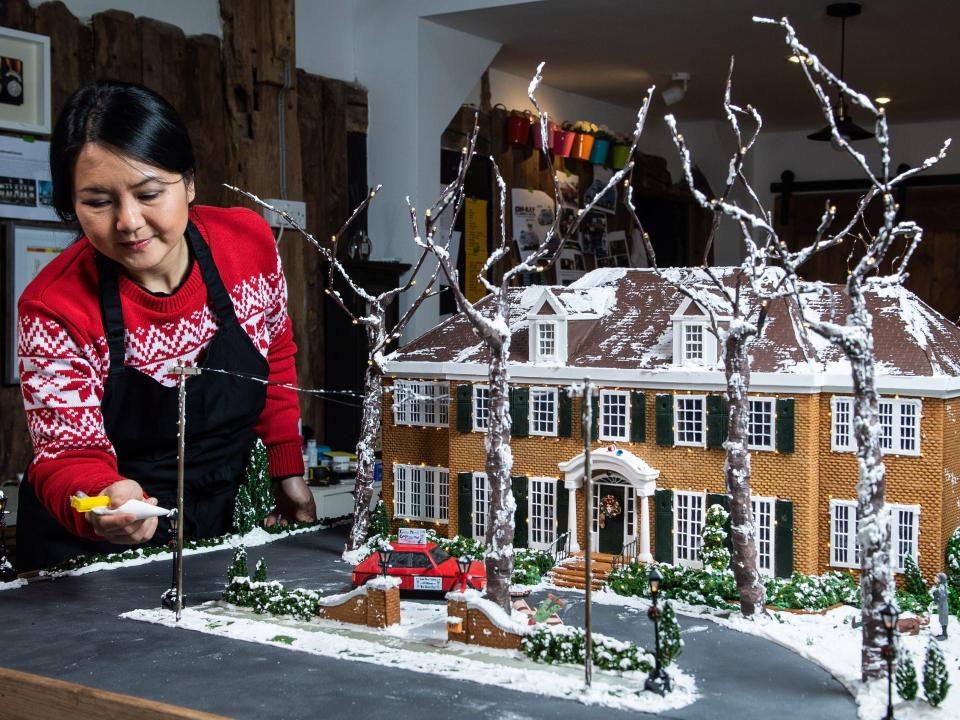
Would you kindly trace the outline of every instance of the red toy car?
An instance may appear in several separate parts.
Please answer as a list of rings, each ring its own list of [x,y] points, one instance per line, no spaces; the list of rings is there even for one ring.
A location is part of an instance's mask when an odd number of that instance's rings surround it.
[[[400,590],[447,592],[464,588],[463,577],[458,565],[458,559],[449,555],[434,543],[420,544],[408,544],[392,543],[393,550],[389,557],[387,575],[401,578]],[[379,552],[374,552],[353,569],[352,585],[359,586],[382,574]],[[483,591],[487,583],[484,562],[471,559],[466,575],[466,587]]]

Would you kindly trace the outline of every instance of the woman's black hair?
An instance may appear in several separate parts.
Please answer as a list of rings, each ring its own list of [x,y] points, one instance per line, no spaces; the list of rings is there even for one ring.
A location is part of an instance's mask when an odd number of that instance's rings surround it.
[[[60,218],[68,222],[75,222],[73,175],[76,159],[82,147],[89,142],[101,143],[141,161],[167,171],[191,177],[195,168],[194,152],[187,129],[175,109],[160,95],[140,85],[116,81],[97,81],[84,86],[73,93],[58,116],[50,144],[50,164],[53,188],[53,206]]]

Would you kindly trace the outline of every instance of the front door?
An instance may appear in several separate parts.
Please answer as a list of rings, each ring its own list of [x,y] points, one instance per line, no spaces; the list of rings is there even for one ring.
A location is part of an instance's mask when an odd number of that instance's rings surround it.
[[[598,532],[598,551],[604,553],[619,554],[623,547],[624,539],[625,497],[624,486],[612,485],[599,485],[599,498],[598,515],[601,527]],[[610,501],[611,496],[616,502]]]

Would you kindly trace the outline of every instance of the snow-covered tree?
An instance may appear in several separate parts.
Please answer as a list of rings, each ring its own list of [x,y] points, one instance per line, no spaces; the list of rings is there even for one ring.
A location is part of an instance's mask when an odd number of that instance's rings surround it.
[[[708,198],[694,183],[691,154],[672,114],[665,117],[681,159],[686,180],[695,201],[714,215],[701,268],[693,270],[659,269],[649,235],[643,230],[632,199],[632,187],[627,188],[625,203],[640,231],[651,267],[681,293],[706,311],[711,329],[723,351],[722,361],[725,373],[728,414],[726,433],[724,474],[725,486],[730,497],[732,567],[740,596],[741,612],[746,618],[765,611],[766,592],[758,571],[756,535],[750,492],[751,460],[749,449],[749,393],[751,366],[748,343],[761,332],[766,318],[767,298],[776,296],[778,290],[777,275],[770,270],[769,254],[763,243],[756,242],[746,226],[731,210],[736,207],[730,196],[739,189],[759,206],[757,197],[743,171],[743,164],[759,133],[762,124],[760,114],[752,107],[741,108],[731,101],[733,65],[731,61],[723,102],[726,117],[736,141],[736,150],[730,160],[724,188],[718,198]],[[744,262],[731,272],[719,273],[708,266],[709,253],[723,215],[733,216],[741,225],[745,254]],[[745,136],[740,124],[741,117],[749,118],[754,126]]]
[[[901,647],[898,653],[898,657],[895,680],[898,695],[904,700],[911,701],[915,699],[918,691],[918,685],[916,669],[909,650]]]
[[[928,642],[923,670],[923,684],[925,696],[930,705],[937,707],[946,697],[950,686],[948,669],[940,645],[935,639],[931,638]]]
[[[506,185],[493,158],[491,159],[499,191],[499,243],[481,269],[478,278],[489,294],[483,301],[483,309],[474,306],[466,297],[459,282],[458,273],[449,252],[449,236],[442,242],[436,237],[437,225],[436,215],[431,209],[425,213],[422,228],[415,209],[410,207],[410,216],[416,243],[434,254],[449,285],[457,307],[488,351],[489,421],[485,440],[487,480],[490,491],[490,518],[486,533],[485,565],[488,582],[486,595],[505,610],[509,610],[509,588],[513,571],[513,547],[515,502],[511,488],[512,457],[508,362],[511,342],[511,331],[509,326],[510,286],[520,274],[543,271],[554,262],[565,240],[575,232],[580,222],[609,188],[619,183],[632,171],[633,161],[612,176],[606,187],[578,215],[577,220],[561,232],[559,223],[561,202],[559,179],[554,171],[553,182],[557,212],[540,245],[524,260],[514,260],[506,235]],[[476,125],[467,146],[463,149],[458,178],[445,189],[444,198],[455,205],[455,217],[463,201],[466,173],[475,151],[477,132]],[[548,117],[541,109],[534,94],[541,80],[542,62],[528,88],[528,96],[536,109],[541,133],[546,137]],[[633,142],[635,148],[642,130],[650,100],[649,92],[639,114]],[[487,276],[496,268],[503,268],[499,283],[495,284]],[[547,143],[543,143],[543,154],[549,168],[554,167]]]
[[[247,554],[245,545],[240,544],[235,550],[231,564],[228,569],[228,584],[234,577],[249,578],[247,562]]]
[[[857,484],[857,518],[860,549],[863,632],[860,670],[864,680],[884,676],[886,666],[881,653],[887,642],[879,610],[893,600],[894,588],[891,566],[890,515],[885,503],[885,469],[881,450],[874,354],[873,321],[867,302],[868,293],[890,292],[904,284],[908,263],[922,238],[922,229],[914,222],[899,219],[894,189],[905,180],[942,160],[951,141],[946,141],[938,154],[925,160],[920,166],[892,175],[889,127],[884,109],[837,77],[801,42],[787,19],[753,18],[756,22],[780,26],[784,30],[786,42],[817,98],[832,132],[833,145],[853,159],[869,182],[869,188],[861,198],[849,222],[837,232],[830,232],[837,208],[827,206],[812,244],[793,251],[777,238],[770,213],[750,213],[731,205],[723,210],[740,219],[744,229],[752,229],[773,240],[765,245],[776,254],[784,273],[784,283],[802,308],[807,297],[824,289],[819,283],[803,282],[799,273],[804,263],[817,253],[849,241],[853,227],[863,220],[865,209],[875,200],[882,204],[882,225],[864,239],[864,249],[849,273],[845,288],[850,305],[844,324],[823,321],[814,311],[804,311],[805,326],[843,351],[851,366],[854,411],[853,432],[856,441],[859,476]],[[880,163],[877,168],[838,131],[833,106],[821,82],[836,89],[839,95],[873,116]]]
[[[684,642],[682,638],[679,623],[672,603],[665,601],[660,621],[660,662],[666,668],[681,654]]]
[[[724,527],[730,515],[720,504],[713,504],[707,509],[704,526],[701,532],[701,560],[706,571],[713,573],[721,573],[727,570],[730,566],[731,555],[725,544],[727,535]]]
[[[428,253],[424,249],[406,281],[398,286],[375,295],[364,290],[350,275],[338,258],[337,248],[351,226],[373,199],[381,186],[376,186],[354,210],[332,239],[329,247],[322,244],[285,212],[278,210],[255,195],[236,188],[232,188],[254,202],[278,214],[313,245],[324,256],[329,268],[328,287],[325,292],[354,323],[363,327],[367,338],[367,366],[364,382],[360,436],[356,447],[357,463],[354,492],[355,501],[352,527],[347,537],[346,552],[353,551],[362,545],[369,533],[371,518],[370,506],[374,491],[375,442],[381,428],[382,412],[383,378],[386,372],[385,353],[388,343],[398,339],[424,300],[432,294],[432,287],[437,274],[436,269],[425,284],[424,289],[394,326],[388,330],[387,317],[391,307],[400,295],[416,285]],[[365,309],[365,314],[356,314],[333,287],[338,276]],[[446,208],[446,203],[438,203],[437,216]]]

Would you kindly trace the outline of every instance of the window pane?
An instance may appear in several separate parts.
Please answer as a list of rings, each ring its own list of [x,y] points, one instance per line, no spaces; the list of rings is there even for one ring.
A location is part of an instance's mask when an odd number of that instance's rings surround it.
[[[918,451],[918,406],[912,402],[905,402],[900,405],[900,430],[899,447],[901,451],[914,453]]]
[[[703,349],[703,327],[700,325],[684,325],[684,360],[689,361],[702,361],[704,356]]]
[[[538,350],[538,354],[543,357],[550,357],[556,355],[556,333],[554,323],[542,322],[537,324]]]
[[[676,430],[676,444],[703,445],[703,398],[680,397],[676,397],[676,416],[675,420]]]
[[[700,561],[701,532],[703,524],[703,505],[704,499],[702,495],[676,492],[675,497],[675,534],[676,556],[678,560],[691,564]]]
[[[604,439],[619,440],[627,440],[628,397],[625,393],[613,392],[602,392],[601,397],[601,434]]]
[[[833,530],[832,537],[833,563],[844,565],[849,564],[850,512],[852,508],[847,505],[840,505],[838,504],[833,506]]]
[[[749,446],[764,449],[769,449],[773,447],[773,399],[749,399],[749,419],[748,423],[749,439]]]
[[[485,474],[474,474],[473,481],[474,492],[473,499],[473,538],[482,540],[485,536],[486,524],[486,518],[489,496],[487,485],[487,480]]]
[[[758,557],[758,569],[768,573],[773,571],[773,554],[772,550],[773,534],[773,501],[767,500],[757,500],[752,500]]]
[[[530,542],[535,545],[546,546],[553,542],[554,538],[555,519],[554,512],[555,504],[554,495],[556,484],[552,479],[531,479],[530,484],[531,499],[530,530]]]
[[[474,386],[474,430],[484,430],[488,429],[489,417],[489,387]]]
[[[439,473],[439,502],[440,510],[438,520],[443,522],[448,520],[449,508],[449,501],[448,497],[449,489],[449,471],[442,469]]]
[[[852,447],[851,423],[852,417],[852,405],[850,399],[841,399],[839,398],[834,400],[833,417],[833,444],[836,449],[846,449]]]
[[[893,448],[893,418],[894,416],[893,403],[888,401],[880,401],[878,404],[878,413],[880,426],[879,447],[882,449],[888,450]]]
[[[395,517],[405,517],[408,515],[407,506],[407,476],[406,467],[401,465],[395,466]]]
[[[532,390],[530,394],[532,410],[531,432],[535,434],[556,435],[556,390]]]

